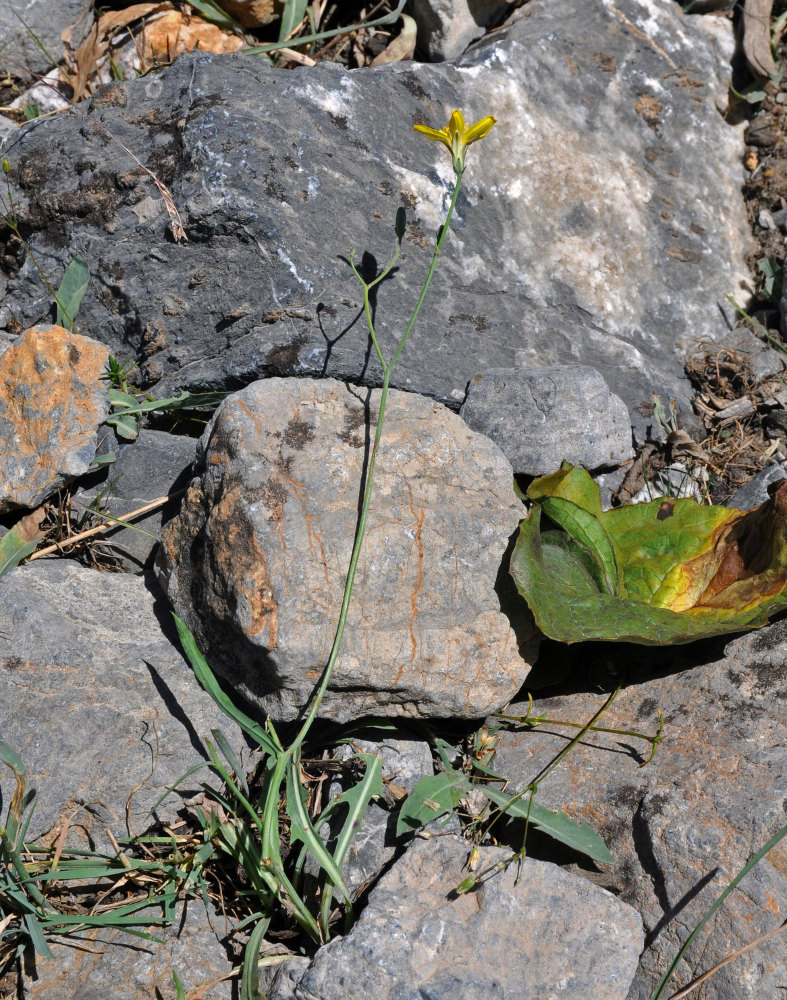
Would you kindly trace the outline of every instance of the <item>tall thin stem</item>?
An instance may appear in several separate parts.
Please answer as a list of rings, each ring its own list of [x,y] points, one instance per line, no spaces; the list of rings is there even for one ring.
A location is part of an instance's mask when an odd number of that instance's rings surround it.
[[[445,221],[439,232],[429,269],[416,305],[400,342],[390,362],[385,362],[381,353],[378,349],[384,372],[373,445],[370,454],[363,500],[345,585],[339,617],[329,657],[309,712],[300,730],[288,750],[288,754],[295,754],[303,742],[316,717],[331,678],[340,650],[350,604],[356,572],[365,534],[374,482],[374,474],[381,440],[391,374],[408,339],[427,294],[455,207],[461,185],[461,175],[458,175]],[[368,291],[376,282],[364,283],[365,301],[367,321],[373,341],[377,348],[377,341],[368,304]]]

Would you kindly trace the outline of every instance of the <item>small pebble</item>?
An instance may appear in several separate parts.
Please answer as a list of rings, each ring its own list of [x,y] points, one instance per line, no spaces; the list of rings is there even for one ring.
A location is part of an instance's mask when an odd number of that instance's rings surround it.
[[[771,230],[775,230],[777,227],[772,214],[766,209],[762,209],[758,216],[758,224],[763,228]]]

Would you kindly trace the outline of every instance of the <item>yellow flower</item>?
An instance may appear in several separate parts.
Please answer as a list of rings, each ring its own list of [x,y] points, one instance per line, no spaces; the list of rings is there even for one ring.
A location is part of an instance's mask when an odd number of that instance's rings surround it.
[[[431,139],[441,142],[448,148],[452,155],[454,171],[459,175],[463,173],[465,165],[464,161],[466,148],[472,143],[484,137],[496,123],[496,119],[490,116],[486,116],[470,127],[466,127],[462,113],[458,110],[454,110],[447,126],[437,129],[418,124],[414,125],[415,130]]]

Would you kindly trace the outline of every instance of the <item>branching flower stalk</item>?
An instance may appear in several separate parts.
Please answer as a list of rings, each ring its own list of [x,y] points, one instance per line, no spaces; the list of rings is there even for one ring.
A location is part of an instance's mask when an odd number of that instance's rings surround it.
[[[374,327],[370,299],[371,290],[390,274],[399,257],[405,229],[404,211],[396,213],[397,248],[388,266],[370,282],[361,277],[351,257],[351,267],[364,289],[364,305],[370,336],[384,375],[373,443],[369,456],[363,498],[331,652],[303,724],[291,744],[285,748],[269,719],[265,726],[241,711],[222,688],[185,623],[173,615],[183,649],[199,682],[227,717],[255,741],[265,757],[263,787],[253,798],[241,764],[221,730],[212,730],[214,742],[204,741],[210,758],[187,771],[163,796],[204,766],[222,780],[221,790],[202,785],[219,810],[194,808],[200,831],[185,838],[132,838],[145,857],[122,853],[118,846],[116,858],[80,851],[72,858],[34,847],[35,857],[23,843],[35,795],[24,791],[24,766],[16,753],[0,741],[0,762],[14,770],[18,785],[5,828],[0,825],[0,913],[12,902],[13,923],[0,919],[0,969],[31,946],[41,955],[50,955],[45,935],[93,926],[122,926],[131,933],[150,938],[149,925],[172,922],[179,893],[207,895],[206,871],[225,854],[248,872],[255,913],[245,921],[255,923],[242,962],[242,995],[255,996],[260,944],[276,911],[283,910],[316,942],[328,940],[335,889],[341,894],[348,919],[353,915],[349,893],[341,873],[342,863],[369,801],[382,792],[380,758],[361,754],[366,773],[347,795],[312,818],[301,768],[301,749],[316,718],[338,659],[367,523],[391,377],[423,305],[457,203],[468,145],[486,135],[496,122],[489,116],[467,129],[460,111],[454,111],[447,126],[439,130],[417,125],[416,130],[444,144],[451,152],[456,180],[446,218],[439,231],[426,278],[411,317],[390,360],[386,360]],[[110,893],[130,880],[154,886],[138,897],[99,914],[63,914],[49,905],[44,888],[54,881],[110,880]],[[122,409],[116,416],[127,417],[157,409],[183,406],[184,398],[141,402],[119,380],[115,390]],[[299,892],[299,880],[309,855],[321,869],[319,915]],[[331,849],[317,831],[342,807],[348,813]],[[9,188],[8,226],[16,233],[18,228]],[[151,920],[146,908],[161,904],[163,917]],[[162,842],[173,846],[166,862],[159,855]],[[303,845],[294,866],[285,865],[285,856],[297,857],[297,843]],[[46,859],[47,870],[39,873],[39,854]],[[8,182],[9,164],[3,159],[0,166]],[[288,833],[284,836],[282,812],[287,816]],[[0,213],[6,208],[0,195]],[[282,850],[285,839],[291,851]]]
[[[439,130],[416,124],[415,130],[445,144],[451,152],[456,181],[445,221],[439,229],[429,268],[418,299],[400,342],[390,360],[386,360],[374,327],[370,298],[371,291],[389,275],[398,260],[405,229],[404,211],[397,212],[395,228],[397,239],[397,248],[389,264],[376,278],[368,282],[362,277],[354,263],[354,252],[350,258],[351,269],[364,289],[364,309],[371,340],[383,372],[383,377],[374,437],[367,468],[365,488],[338,619],[330,654],[306,718],[291,744],[277,759],[271,781],[273,787],[279,787],[288,771],[288,784],[291,788],[300,786],[300,750],[316,718],[339,656],[351,600],[356,572],[363,544],[374,485],[375,470],[381,441],[391,376],[412,331],[428,292],[460,192],[467,146],[486,135],[497,121],[491,116],[486,117],[467,130],[461,111],[452,112],[448,125]],[[338,870],[328,872],[329,880],[341,890],[349,909],[351,900]],[[321,925],[322,934],[327,935],[327,923],[331,892],[326,885]],[[306,837],[318,837],[306,815]],[[325,852],[319,851],[321,860]]]
[[[355,824],[346,836],[340,836],[333,854],[328,850],[308,812],[301,771],[301,749],[318,713],[339,657],[357,569],[366,530],[391,376],[417,319],[435,271],[459,195],[467,147],[488,133],[496,121],[489,116],[467,129],[461,112],[454,111],[447,126],[439,130],[417,125],[414,129],[444,144],[451,152],[456,181],[446,218],[438,232],[434,251],[420,295],[399,343],[390,360],[386,360],[374,327],[370,299],[371,290],[390,274],[399,257],[405,229],[404,210],[398,211],[395,226],[397,248],[388,266],[368,283],[359,273],[351,254],[350,264],[364,291],[364,308],[371,339],[383,372],[383,378],[373,444],[370,452],[363,498],[343,593],[339,615],[330,654],[306,716],[294,740],[285,748],[269,719],[264,729],[234,706],[224,694],[184,622],[174,616],[184,650],[198,678],[224,712],[250,734],[268,754],[271,761],[260,801],[262,808],[259,820],[261,875],[278,904],[284,906],[307,933],[316,940],[328,940],[334,888],[341,892],[349,921],[352,914],[350,895],[340,870]],[[281,847],[280,804],[283,785],[286,809],[291,821],[290,842],[301,841],[304,850],[316,860],[324,874],[318,924],[284,871]],[[375,794],[372,781],[379,778],[379,767],[367,760],[367,774],[363,781],[366,801]]]
[[[503,713],[495,713],[494,718],[506,723],[513,723],[531,729],[546,725],[564,726],[570,728],[582,730],[583,735],[586,732],[596,732],[642,739],[652,745],[648,755],[638,766],[642,767],[652,761],[660,744],[664,737],[664,716],[659,708],[658,713],[658,723],[656,732],[653,736],[635,730],[603,727],[594,725],[588,725],[567,720],[548,717],[546,714],[536,715],[531,714],[533,703],[532,695],[528,694],[529,704],[528,711],[525,716],[516,716]]]
[[[390,379],[420,312],[432,279],[456,205],[464,171],[467,146],[487,135],[496,122],[495,117],[487,116],[467,129],[461,111],[454,110],[447,125],[438,130],[416,123],[414,130],[444,144],[451,152],[456,181],[445,221],[440,228],[427,275],[417,302],[400,342],[390,361],[386,361],[375,332],[370,302],[370,291],[386,278],[397,262],[404,233],[404,212],[397,213],[396,230],[398,244],[395,254],[386,268],[372,282],[366,282],[356,268],[351,253],[351,266],[364,291],[364,310],[372,342],[383,372],[383,379],[374,440],[370,455],[363,501],[347,576],[339,619],[332,647],[322,680],[315,695],[311,709],[298,735],[290,748],[290,753],[298,750],[315,719],[339,654],[351,598],[355,575],[365,533],[374,480],[374,474],[382,433]]]

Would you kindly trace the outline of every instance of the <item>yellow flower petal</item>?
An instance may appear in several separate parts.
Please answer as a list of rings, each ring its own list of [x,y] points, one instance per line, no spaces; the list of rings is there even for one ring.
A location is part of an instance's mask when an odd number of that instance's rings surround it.
[[[415,130],[433,140],[439,141],[445,144],[451,149],[451,145],[445,127],[439,130],[423,125],[417,124],[413,126]]]
[[[461,110],[454,110],[449,121],[448,128],[448,132],[452,137],[457,134],[462,136],[465,130],[465,125],[463,116]]]
[[[491,129],[495,125],[497,120],[491,116],[486,116],[467,130],[464,135],[464,144],[468,145],[484,137]]]
[[[449,149],[452,155],[453,166],[456,173],[461,174],[464,170],[465,151],[470,144],[484,137],[496,123],[496,119],[491,116],[486,116],[473,125],[467,128],[461,111],[457,109],[452,112],[448,124],[438,130],[419,124],[414,125],[415,130],[431,139],[439,141]]]

